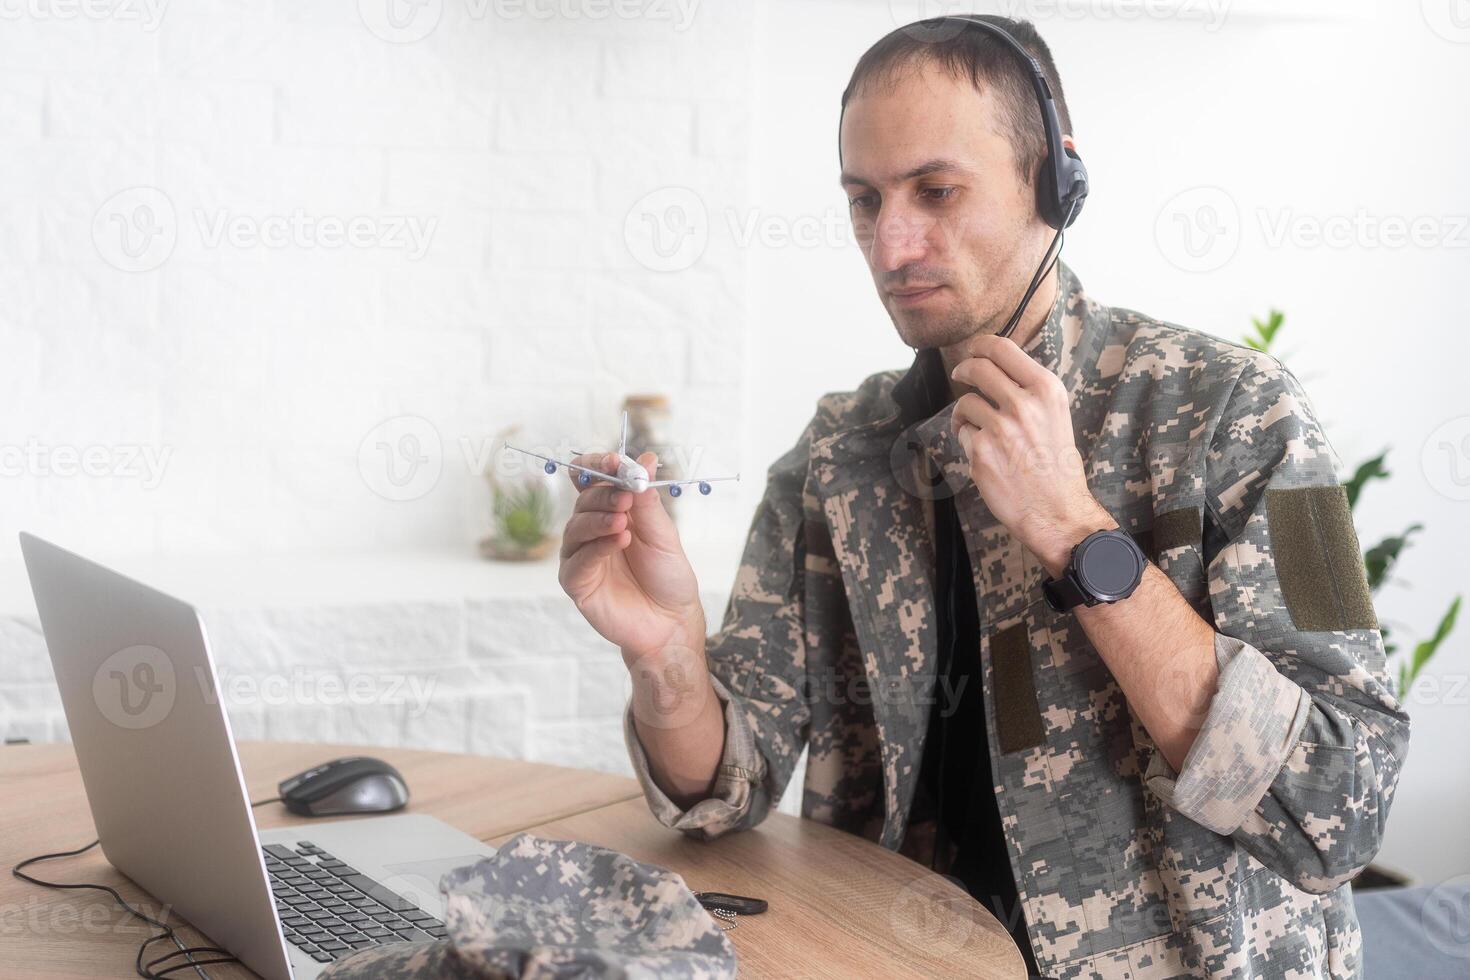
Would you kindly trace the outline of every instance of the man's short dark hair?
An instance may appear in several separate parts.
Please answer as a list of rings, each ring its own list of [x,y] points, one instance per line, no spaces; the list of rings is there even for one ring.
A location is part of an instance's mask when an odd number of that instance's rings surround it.
[[[1000,40],[978,28],[960,25],[945,18],[931,18],[895,31],[874,44],[859,58],[841,101],[843,110],[861,89],[872,84],[894,84],[902,72],[937,63],[957,79],[968,78],[978,91],[990,86],[996,94],[1008,140],[1011,145],[1023,180],[1031,185],[1047,150],[1040,108],[1032,85],[1030,69]],[[1069,111],[1050,49],[1030,22],[995,16],[980,17],[1007,32],[1021,44],[1041,66],[1053,94],[1063,135],[1072,133]]]

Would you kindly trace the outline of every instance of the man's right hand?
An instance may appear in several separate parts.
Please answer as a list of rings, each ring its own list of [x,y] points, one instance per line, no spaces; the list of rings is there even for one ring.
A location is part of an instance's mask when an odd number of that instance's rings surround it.
[[[675,647],[703,655],[705,623],[696,578],[656,488],[639,493],[596,482],[583,488],[574,470],[567,470],[579,495],[564,533],[559,572],[559,583],[598,634],[620,647],[629,665]],[[617,454],[590,454],[574,458],[575,464],[613,475],[617,468]],[[657,459],[653,453],[645,453],[638,460],[654,475]]]

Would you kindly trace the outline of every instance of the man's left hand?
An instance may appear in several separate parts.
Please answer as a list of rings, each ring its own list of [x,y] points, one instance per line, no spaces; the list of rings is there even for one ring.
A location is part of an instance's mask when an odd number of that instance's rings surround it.
[[[986,334],[969,342],[968,357],[957,365],[951,378],[978,390],[962,396],[954,406],[951,426],[969,461],[971,476],[993,515],[1029,550],[1043,562],[1053,578],[1063,574],[1074,546],[1093,531],[1119,526],[1090,492],[1074,437],[1068,392],[1060,379],[1031,358],[1013,340]]]

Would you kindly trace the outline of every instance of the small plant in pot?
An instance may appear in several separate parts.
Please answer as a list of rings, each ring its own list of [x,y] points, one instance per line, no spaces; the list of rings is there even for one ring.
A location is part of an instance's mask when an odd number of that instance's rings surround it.
[[[492,532],[479,542],[482,557],[499,560],[536,560],[549,556],[556,546],[557,538],[555,522],[557,497],[554,483],[539,470],[533,472],[499,473],[493,463],[485,473],[492,497]],[[497,434],[497,450],[492,459],[502,459],[505,439],[514,433],[517,427],[510,427]]]

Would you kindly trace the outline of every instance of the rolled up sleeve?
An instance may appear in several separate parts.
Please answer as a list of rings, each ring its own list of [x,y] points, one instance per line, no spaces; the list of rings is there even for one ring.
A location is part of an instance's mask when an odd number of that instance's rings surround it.
[[[761,791],[768,767],[757,749],[754,737],[734,699],[719,678],[711,676],[711,680],[725,719],[725,741],[711,796],[682,810],[660,789],[652,777],[646,754],[636,733],[631,702],[624,713],[624,734],[634,771],[653,814],[665,826],[707,839],[736,828],[756,825],[765,817],[770,798]]]
[[[1336,478],[1337,460],[1296,377],[1263,354],[1239,376],[1209,447],[1209,515],[1204,542],[1219,678],[1207,715],[1179,773],[1155,752],[1144,775],[1147,786],[1182,814],[1218,834],[1233,836],[1252,855],[1302,890],[1323,893],[1352,878],[1376,855],[1408,742],[1409,718],[1390,690],[1383,647],[1346,495]]]

